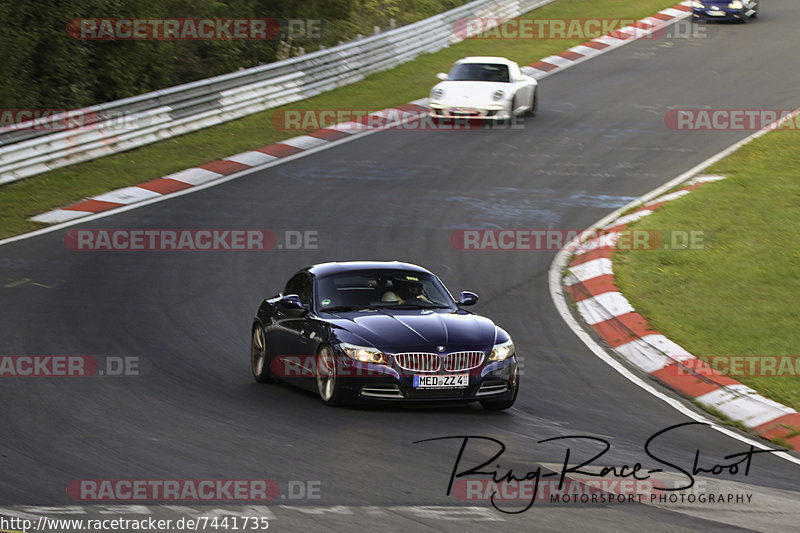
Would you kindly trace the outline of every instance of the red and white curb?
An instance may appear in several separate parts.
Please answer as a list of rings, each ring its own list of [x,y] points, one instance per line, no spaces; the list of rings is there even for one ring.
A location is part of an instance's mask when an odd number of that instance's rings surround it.
[[[389,128],[399,120],[408,121],[417,119],[427,114],[428,108],[415,102],[375,112],[364,118],[362,122],[370,120],[370,124],[377,124],[379,128],[368,130],[363,124],[345,123],[318,130],[308,134],[287,139],[283,141],[214,161],[134,186],[125,187],[90,198],[69,206],[53,210],[30,219],[34,221],[52,224],[64,222],[106,211],[205,184],[235,173],[276,162],[294,155],[316,149],[356,135],[377,131],[381,128]]]
[[[544,58],[524,68],[525,73],[540,80],[556,72],[615,49],[637,40],[651,37],[677,21],[688,18],[691,14],[691,1],[685,1],[670,8],[665,9],[653,15],[640,20],[633,24],[569,49],[559,54]]]
[[[152,199],[208,183],[238,172],[278,162],[282,159],[315,149],[330,145],[358,134],[373,133],[379,129],[366,130],[351,121],[327,128],[208,163],[137,185],[122,188],[83,200],[77,203],[32,217],[32,221],[50,224],[62,223]],[[637,40],[647,37],[673,23],[688,17],[691,10],[687,1],[611,33],[570,49],[558,55],[545,58],[523,68],[527,74],[539,79]],[[427,99],[422,99],[408,104],[375,112],[370,116],[379,116],[387,121],[380,128],[387,128],[396,120],[412,120],[427,114]]]
[[[602,228],[602,234],[580,246],[570,262],[564,284],[576,305],[579,313],[590,327],[621,357],[656,379],[706,407],[715,409],[730,419],[741,423],[751,430],[768,439],[780,438],[796,450],[800,449],[800,413],[765,397],[753,390],[711,367],[651,327],[619,291],[614,283],[612,257],[619,233],[631,223],[651,214],[662,206],[689,193],[707,183],[724,179],[720,176],[698,176],[676,191],[655,198],[629,214],[619,217]]]

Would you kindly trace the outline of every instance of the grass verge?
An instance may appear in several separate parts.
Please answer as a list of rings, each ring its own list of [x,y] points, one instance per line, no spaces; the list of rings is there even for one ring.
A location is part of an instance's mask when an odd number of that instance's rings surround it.
[[[588,39],[527,40],[473,39],[459,43],[436,53],[424,55],[413,61],[390,70],[372,75],[358,83],[280,108],[273,109],[214,127],[119,154],[53,171],[0,187],[0,239],[47,226],[27,219],[33,216],[114,189],[140,183],[211,161],[276,142],[300,134],[276,129],[269,120],[273,113],[286,109],[341,109],[376,110],[391,107],[424,97],[436,82],[435,73],[447,70],[459,58],[471,55],[502,55],[525,65],[547,56],[559,53]],[[521,17],[543,19],[599,18],[606,19],[639,19],[676,4],[677,0],[559,0]]]
[[[634,227],[659,230],[698,230],[712,233],[711,245],[699,250],[618,251],[613,258],[617,284],[636,309],[658,330],[696,356],[744,356],[740,366],[728,367],[726,357],[714,359],[731,376],[772,399],[800,410],[800,357],[783,357],[800,355],[800,312],[797,302],[800,297],[800,212],[800,138],[797,131],[774,131],[750,144],[708,169],[706,173],[725,175],[728,179],[706,185],[636,223]]]

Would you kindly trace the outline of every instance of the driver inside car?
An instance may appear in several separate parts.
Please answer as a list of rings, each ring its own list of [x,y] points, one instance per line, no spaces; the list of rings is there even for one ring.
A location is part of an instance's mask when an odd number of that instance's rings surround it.
[[[403,285],[405,297],[401,298],[398,298],[398,303],[402,305],[412,303],[419,300],[426,303],[433,303],[425,295],[423,289],[422,284],[418,282],[408,282]]]

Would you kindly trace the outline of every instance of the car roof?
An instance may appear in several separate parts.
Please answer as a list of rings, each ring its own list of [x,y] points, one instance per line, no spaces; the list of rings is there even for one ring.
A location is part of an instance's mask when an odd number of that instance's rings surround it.
[[[467,63],[497,63],[509,65],[513,65],[517,63],[506,58],[497,56],[470,56],[456,61],[456,64]]]
[[[411,271],[432,274],[426,269],[416,265],[408,263],[396,261],[347,261],[345,262],[330,262],[317,264],[310,266],[305,269],[315,276],[326,276],[331,274],[364,270],[379,270],[383,269]]]

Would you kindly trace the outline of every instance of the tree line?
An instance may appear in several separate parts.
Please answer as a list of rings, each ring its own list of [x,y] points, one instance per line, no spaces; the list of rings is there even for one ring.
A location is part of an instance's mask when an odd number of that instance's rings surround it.
[[[97,104],[272,62],[303,51],[308,52],[373,33],[374,27],[387,28],[393,23],[399,26],[434,15],[462,4],[467,0],[79,0],[0,0],[0,109],[26,109],[30,108],[71,109]],[[72,21],[83,19],[180,19],[267,18],[280,23],[284,33],[265,39],[243,40],[222,39],[174,40],[118,39],[88,40],[74,37],[68,29]],[[303,32],[303,21],[315,21],[306,25],[311,31]]]

